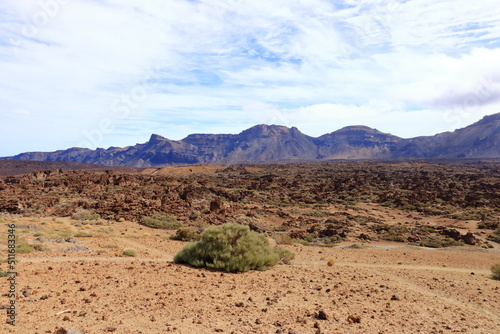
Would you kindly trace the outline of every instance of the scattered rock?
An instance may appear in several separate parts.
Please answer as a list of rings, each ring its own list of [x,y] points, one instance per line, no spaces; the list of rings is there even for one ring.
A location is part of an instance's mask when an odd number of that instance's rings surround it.
[[[316,316],[315,315],[316,319],[321,320],[328,320],[328,317],[326,313],[322,308],[321,310],[319,310]]]
[[[394,301],[400,300],[398,296],[396,295],[392,295],[391,300]]]
[[[224,203],[219,199],[214,199],[216,200],[212,200],[210,204],[210,212],[217,213],[223,213],[224,211]]]
[[[347,319],[347,320],[349,324],[356,323],[360,323],[361,321],[361,317],[356,315],[349,315]]]
[[[86,331],[78,329],[67,328],[59,327],[61,328],[57,328],[53,333],[54,334],[85,334],[86,332]]]
[[[463,236],[462,237],[463,242],[469,245],[476,245],[476,244],[478,241],[476,237],[470,232],[468,232]]]
[[[370,236],[366,235],[368,234],[362,233],[358,236],[359,239],[369,241],[371,240]]]

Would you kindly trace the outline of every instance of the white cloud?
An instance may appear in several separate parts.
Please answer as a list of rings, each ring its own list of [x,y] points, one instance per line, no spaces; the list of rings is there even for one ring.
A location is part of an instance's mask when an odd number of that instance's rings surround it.
[[[483,0],[480,5],[465,0],[386,1],[382,0],[342,1],[313,0],[307,1],[180,0],[164,1],[101,0],[97,1],[73,0],[5,0],[0,3],[0,72],[4,79],[0,83],[0,112],[2,132],[0,139],[0,157],[25,151],[62,149],[88,141],[88,133],[101,132],[94,144],[101,146],[125,145],[146,140],[152,132],[178,139],[192,132],[238,132],[256,123],[285,123],[311,135],[319,135],[352,124],[363,124],[406,137],[427,134],[466,125],[486,114],[498,112],[500,73],[500,44],[500,7],[492,0]],[[110,125],[105,132],[99,129],[108,121]]]

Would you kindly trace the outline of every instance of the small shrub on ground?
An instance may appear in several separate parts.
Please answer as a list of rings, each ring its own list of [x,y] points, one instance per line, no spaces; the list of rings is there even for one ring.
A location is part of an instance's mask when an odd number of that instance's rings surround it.
[[[107,245],[103,245],[102,248],[118,249],[119,247],[118,245],[114,244],[105,244]]]
[[[269,242],[264,235],[250,230],[248,226],[245,226],[234,223],[230,223],[219,226],[214,226],[207,228],[201,236],[200,241],[186,245],[174,258],[174,262],[178,264],[187,264],[199,268],[206,268],[228,272],[245,272],[251,270],[265,270],[276,264],[280,261],[280,254],[269,246]],[[282,256],[286,257],[284,251]]]
[[[85,232],[79,232],[74,235],[76,237],[93,237],[93,234]]]
[[[9,271],[1,271],[0,269],[0,277],[5,277],[9,276]]]
[[[193,212],[192,210],[188,217],[188,219],[194,221],[198,219],[201,214],[199,211],[194,210]]]
[[[196,220],[190,224],[194,229],[200,233],[206,228],[210,225],[206,222],[202,220]]]
[[[198,233],[188,228],[181,228],[177,230],[175,235],[171,236],[172,241],[173,240],[184,241],[196,241],[200,240],[201,236],[200,233]]]
[[[500,280],[500,263],[496,264],[491,267],[492,274],[492,278],[496,280]]]
[[[278,247],[274,248],[274,250],[278,255],[280,260],[280,263],[289,265],[294,258],[295,258],[295,254],[292,252],[286,249]]]
[[[21,240],[17,242],[16,249],[16,253],[21,254],[25,254],[30,253],[36,249],[31,245],[26,242],[27,241]]]
[[[72,216],[72,219],[80,221],[96,220],[100,218],[100,215],[90,210],[80,208],[79,210],[78,208]]]
[[[124,256],[133,257],[137,256],[137,252],[133,249],[125,249],[122,251],[122,255]]]
[[[41,243],[37,243],[33,245],[33,247],[36,251],[45,252],[49,252],[50,250],[49,248]]]
[[[500,243],[500,227],[498,228],[496,228],[491,235],[487,237],[487,240],[494,241],[492,242]]]
[[[287,234],[275,234],[271,237],[276,241],[276,244],[281,245],[293,245],[294,243],[294,239]]]
[[[172,230],[178,229],[182,227],[182,223],[178,221],[173,217],[167,214],[163,213],[158,213],[150,217],[146,217],[141,220],[140,224],[152,228]]]
[[[304,246],[310,246],[310,242],[302,239],[298,239],[294,242],[296,243]]]

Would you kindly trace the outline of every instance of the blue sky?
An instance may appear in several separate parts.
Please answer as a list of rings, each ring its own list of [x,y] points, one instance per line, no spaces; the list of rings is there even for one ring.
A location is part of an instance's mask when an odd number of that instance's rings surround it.
[[[28,151],[50,151],[77,146],[89,148],[132,145],[147,141],[153,132],[171,139],[181,139],[191,133],[238,133],[251,126],[262,123],[295,126],[307,135],[316,136],[337,130],[348,125],[365,125],[403,137],[430,135],[463,127],[500,110],[500,7],[495,0],[413,0],[409,1],[353,0],[342,1],[330,0],[195,0],[2,0],[0,7],[0,157]]]

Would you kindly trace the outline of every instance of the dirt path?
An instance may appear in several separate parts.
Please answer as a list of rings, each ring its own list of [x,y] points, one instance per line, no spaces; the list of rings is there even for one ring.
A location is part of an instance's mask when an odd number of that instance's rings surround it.
[[[143,250],[154,256],[155,256],[163,260],[169,261],[173,261],[174,255],[156,248],[153,248],[138,242],[125,238],[118,238],[117,240],[125,244],[135,248]]]
[[[412,283],[398,275],[385,270],[374,269],[373,271],[382,276],[387,278],[395,283],[400,287],[407,290],[430,297],[438,303],[443,304],[450,304],[467,311],[468,314],[476,314],[477,317],[485,317],[489,318],[493,321],[500,321],[500,313],[494,313],[480,304],[474,303],[460,299],[460,296],[446,294],[446,292],[439,289],[430,289],[428,283],[424,286],[419,284]],[[420,267],[412,269],[426,269],[421,267]],[[431,270],[435,270],[431,266]],[[458,271],[463,272],[463,269]]]

